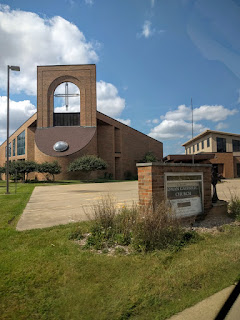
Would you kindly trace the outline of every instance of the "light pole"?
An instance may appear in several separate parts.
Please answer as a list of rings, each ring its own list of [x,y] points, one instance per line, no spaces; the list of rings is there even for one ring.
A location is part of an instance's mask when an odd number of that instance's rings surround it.
[[[6,147],[7,153],[7,158],[6,175],[7,185],[6,190],[6,194],[9,194],[9,85],[10,81],[9,80],[10,70],[15,71],[20,71],[20,67],[18,66],[9,66],[8,64],[7,69],[7,149]]]

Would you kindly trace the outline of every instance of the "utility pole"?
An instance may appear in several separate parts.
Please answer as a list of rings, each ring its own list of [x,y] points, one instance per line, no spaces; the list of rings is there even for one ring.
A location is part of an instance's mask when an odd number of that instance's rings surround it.
[[[193,138],[193,111],[192,98],[191,99],[191,104],[192,118],[192,140]],[[194,151],[192,154],[192,164],[194,164]]]

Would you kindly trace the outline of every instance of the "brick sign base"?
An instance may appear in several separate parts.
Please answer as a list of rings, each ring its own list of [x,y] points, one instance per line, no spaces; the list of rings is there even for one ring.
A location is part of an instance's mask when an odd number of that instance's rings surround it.
[[[151,203],[158,203],[162,201],[166,200],[166,191],[165,180],[166,174],[175,174],[180,175],[197,173],[202,174],[203,186],[202,190],[203,192],[202,196],[203,198],[203,213],[207,213],[211,209],[212,205],[211,192],[211,164],[187,164],[177,163],[179,164],[171,163],[137,163],[138,173],[138,181],[139,203],[141,205],[147,205]]]

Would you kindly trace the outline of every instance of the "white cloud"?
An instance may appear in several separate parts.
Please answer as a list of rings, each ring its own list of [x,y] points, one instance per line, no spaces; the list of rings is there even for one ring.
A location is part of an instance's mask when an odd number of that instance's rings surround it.
[[[239,111],[236,109],[228,109],[221,105],[215,105],[211,106],[207,105],[203,105],[198,108],[194,108],[193,113],[194,121],[207,120],[217,122],[225,120],[227,117],[235,114]],[[163,119],[170,120],[179,120],[181,119],[189,121],[192,119],[192,114],[191,109],[190,107],[186,107],[186,105],[180,105],[176,110],[167,112],[164,116],[161,117],[162,121]]]
[[[165,30],[158,30],[154,28],[152,28],[152,22],[149,20],[145,20],[143,25],[142,27],[142,31],[139,33],[137,33],[137,37],[139,38],[143,37],[147,39],[148,38],[149,38],[155,34],[158,33],[156,34],[161,34],[165,32]]]
[[[21,101],[17,102],[10,100],[10,135],[30,117],[37,111],[35,106],[28,100]],[[2,143],[5,139],[6,141],[6,127],[7,105],[7,97],[5,96],[0,96],[0,111],[1,109],[0,118],[0,143]]]
[[[191,136],[192,126],[192,115],[191,108],[185,105],[181,105],[175,110],[169,111],[164,115],[160,117],[162,121],[160,124],[154,127],[150,131],[149,136],[150,136],[158,140],[177,139],[184,139],[188,140]],[[228,127],[225,123],[218,121],[223,121],[227,119],[227,117],[235,114],[239,111],[236,109],[228,109],[221,105],[204,105],[193,109],[194,127],[194,135],[198,134],[203,131],[207,129],[203,124],[199,123],[199,121],[204,121],[219,122],[216,127],[217,131],[218,130]],[[153,124],[157,119],[147,120],[147,124]]]
[[[159,125],[151,129],[149,136],[158,140],[163,141],[161,140],[177,139],[182,138],[189,133],[192,129],[192,124],[187,122],[183,120],[163,120]],[[203,131],[207,129],[201,124],[194,123],[194,132],[199,134],[202,130]]]
[[[146,19],[143,25],[142,30],[140,34],[138,34],[139,37],[143,37],[148,38],[154,34],[155,30],[156,29],[152,29],[151,25],[152,25],[151,21],[147,20]]]
[[[124,119],[116,118],[117,121],[121,122],[126,125],[131,126],[131,120],[129,119]]]
[[[93,0],[85,0],[85,3],[88,5],[92,6],[94,2]]]
[[[18,10],[11,10],[9,6],[0,4],[0,42],[5,44],[1,47],[0,64],[0,88],[5,90],[6,86],[7,65],[18,65],[22,68],[20,72],[11,71],[10,83],[11,93],[17,93],[22,92],[32,95],[36,95],[37,75],[36,65],[81,64],[94,63],[98,61],[98,56],[95,50],[99,47],[98,42],[94,44],[86,40],[84,34],[79,30],[77,26],[58,16],[51,18],[43,18],[35,13]],[[102,81],[97,83],[97,102],[98,110],[112,117],[119,117],[125,106],[125,100],[119,96],[117,88],[113,84]],[[11,100],[11,132],[15,130],[36,111],[36,107],[28,100],[17,102]],[[0,139],[5,140],[5,136],[6,112],[5,102],[6,97],[1,97],[0,104]],[[70,112],[79,112],[79,100],[77,99],[70,104],[69,109]],[[56,107],[55,112],[62,112],[66,111],[64,98],[60,98],[60,104]],[[76,90],[70,82],[69,84],[69,92]],[[129,125],[131,120],[127,119],[122,121]],[[64,92],[64,88],[58,87],[59,91]],[[88,4],[94,3],[89,0]]]
[[[221,122],[220,122],[216,125],[215,129],[218,130],[222,130],[228,128],[228,124]]]
[[[119,117],[121,113],[125,107],[125,99],[121,98],[118,94],[118,90],[117,89],[113,84],[109,83],[107,83],[101,80],[100,82],[97,82],[97,107],[98,111],[103,112],[103,113],[115,118],[115,117]]]
[[[155,0],[150,0],[151,4],[152,9],[155,5]]]
[[[154,124],[158,124],[160,121],[160,120],[156,118],[154,119],[150,120],[152,119],[146,120],[146,122],[149,126],[150,125]]]
[[[98,61],[98,56],[95,50],[95,45],[87,41],[83,33],[79,30],[77,26],[59,16],[51,18],[43,18],[35,13],[18,10],[11,10],[9,6],[1,6],[0,7],[0,41],[5,46],[1,46],[0,65],[0,87],[5,89],[6,83],[6,65],[19,65],[21,68],[21,72],[11,72],[11,92],[18,92],[22,91],[28,94],[36,95],[36,65],[59,64],[78,64],[93,63]]]

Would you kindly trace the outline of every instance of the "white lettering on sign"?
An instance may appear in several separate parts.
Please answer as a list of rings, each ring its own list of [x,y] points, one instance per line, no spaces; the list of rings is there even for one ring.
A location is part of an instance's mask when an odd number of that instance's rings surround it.
[[[188,175],[186,173],[186,181],[174,180],[170,180],[166,179],[166,183],[165,187],[166,193],[167,198],[173,209],[178,217],[184,217],[188,216],[197,215],[203,212],[202,201],[202,181],[197,181],[187,179]],[[168,179],[168,174],[167,177]]]

